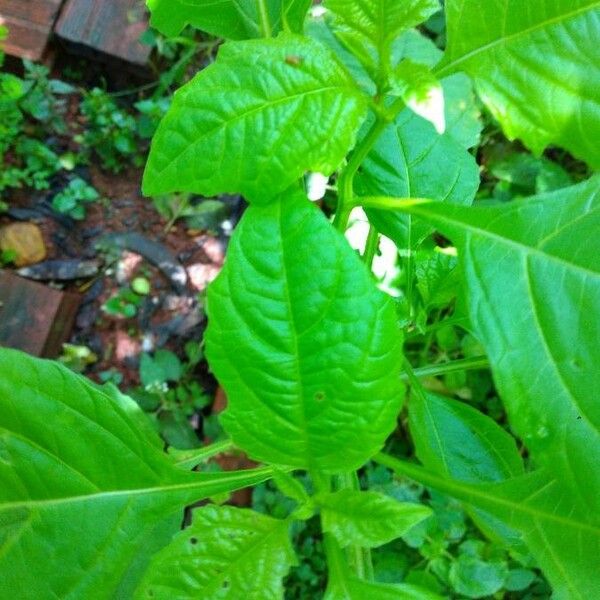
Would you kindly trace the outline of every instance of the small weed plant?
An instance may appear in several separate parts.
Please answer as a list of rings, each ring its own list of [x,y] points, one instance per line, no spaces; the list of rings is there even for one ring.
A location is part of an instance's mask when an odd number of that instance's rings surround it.
[[[175,36],[188,24],[226,40],[213,63],[177,92],[154,137],[143,185],[146,195],[241,193],[250,204],[231,239],[225,267],[208,292],[207,360],[229,399],[221,423],[228,439],[205,448],[168,453],[138,405],[111,386],[99,387],[59,365],[0,350],[0,578],[3,598],[282,599],[287,575],[306,556],[327,600],[474,598],[528,589],[541,569],[557,600],[600,598],[600,350],[600,180],[589,173],[574,183],[541,160],[498,201],[478,192],[480,170],[475,157],[481,134],[480,101],[506,134],[539,155],[549,146],[561,147],[592,170],[600,167],[600,78],[597,44],[600,33],[598,0],[445,0],[446,29],[440,27],[438,0],[326,0],[314,10],[308,0],[224,0],[219,7],[179,0],[148,0],[155,28]],[[215,503],[197,503],[267,481],[288,499],[277,515]],[[370,267],[376,262],[381,234],[398,249],[400,293],[395,299],[380,289]],[[225,472],[193,468],[233,445],[259,464],[255,469]],[[169,403],[178,379],[156,354],[143,362]],[[370,229],[360,257],[343,236],[355,209],[361,209]],[[293,548],[303,524],[321,532],[326,570],[309,547]],[[333,218],[306,197],[306,174],[321,181]],[[462,540],[466,521],[453,508],[457,502],[488,540],[467,540],[448,551],[449,539]],[[423,559],[386,573],[383,559],[400,561],[407,544]],[[381,467],[385,477],[423,488],[395,490],[372,474]],[[443,52],[417,29],[429,19]],[[98,130],[120,126],[111,107]],[[124,153],[135,151],[133,133],[117,143]],[[465,386],[466,378],[484,370],[478,386]],[[428,364],[433,345],[448,355]],[[499,173],[515,173],[518,165],[495,164]],[[486,369],[492,373],[499,400],[487,403],[494,393]],[[182,530],[184,507],[195,505]]]

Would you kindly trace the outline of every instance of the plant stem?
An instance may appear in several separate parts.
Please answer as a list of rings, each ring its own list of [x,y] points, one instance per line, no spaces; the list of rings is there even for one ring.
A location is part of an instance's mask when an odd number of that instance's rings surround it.
[[[354,568],[355,573],[360,579],[373,580],[373,568],[370,550],[371,549],[352,544],[347,549],[347,553],[350,565]],[[342,473],[336,477],[337,489],[349,489],[355,491],[360,491],[360,485],[357,472],[353,471],[348,473]]]
[[[169,233],[171,229],[175,223],[180,217],[184,209],[188,207],[190,199],[190,195],[184,194],[181,199],[174,211],[173,216],[165,226],[164,231],[165,234]]]
[[[268,38],[272,37],[272,30],[267,7],[266,0],[257,0],[257,7],[260,18],[261,28],[262,33],[264,37]]]
[[[418,331],[416,330],[409,333],[405,336],[405,340],[410,340],[430,334],[446,326],[454,326],[465,327],[468,323],[468,319],[465,317],[450,317],[433,323],[425,328],[424,331]]]
[[[171,452],[172,455],[177,458],[176,465],[186,468],[193,468],[199,464],[206,461],[214,456],[221,454],[234,448],[234,443],[230,440],[224,440],[198,449],[183,451]]]
[[[413,319],[414,310],[413,309],[413,290],[414,268],[413,252],[412,231],[412,215],[408,214],[407,217],[408,226],[407,247],[407,254],[405,266],[406,270],[406,297],[409,313],[409,319]]]
[[[404,107],[404,103],[401,99],[394,102],[388,110],[379,110],[376,117],[375,121],[366,135],[358,144],[352,153],[345,168],[341,172],[338,183],[338,204],[334,220],[334,225],[341,233],[346,230],[350,214],[355,205],[354,200],[354,178],[362,163],[370,152],[387,125],[394,120],[396,116]]]
[[[485,356],[478,356],[476,357],[461,359],[439,364],[435,364],[413,369],[405,364],[405,368],[410,369],[415,378],[434,377],[458,371],[469,370],[479,370],[489,368],[489,359]],[[401,375],[403,380],[410,382],[412,378],[408,372]]]
[[[363,255],[363,260],[366,266],[371,270],[374,258],[377,252],[379,245],[379,234],[376,228],[372,225],[370,225],[368,236],[366,241],[365,248]]]
[[[340,582],[345,580],[348,571],[348,567],[345,555],[335,539],[332,535],[323,531],[323,546],[325,553],[329,574],[328,576],[329,580],[328,585],[332,582]],[[319,472],[312,472],[310,473],[315,493],[318,494],[328,493],[332,491],[332,478]]]

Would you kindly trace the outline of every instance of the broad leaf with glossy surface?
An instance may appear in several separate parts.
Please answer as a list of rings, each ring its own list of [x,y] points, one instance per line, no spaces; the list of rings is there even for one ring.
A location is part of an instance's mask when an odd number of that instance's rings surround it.
[[[139,426],[139,417],[131,418],[137,407],[125,396],[114,399],[96,386],[56,363],[34,359],[22,353],[1,349],[0,356],[0,578],[5,597],[29,599],[52,598],[72,599],[129,597],[151,554],[165,544],[180,525],[185,505],[212,495],[259,483],[270,475],[267,469],[234,473],[187,473],[176,467],[151,439],[149,431]]]
[[[297,192],[289,192],[267,207],[251,207],[245,214],[232,239],[225,268],[209,289],[208,303],[209,325],[206,336],[207,356],[212,369],[228,394],[229,406],[221,421],[237,446],[255,458],[269,462],[336,472],[359,467],[382,445],[393,428],[404,395],[400,380],[401,338],[392,303],[376,287],[365,266],[318,209]]]
[[[263,37],[265,33],[261,24],[261,17],[256,0],[146,0],[151,13],[151,25],[167,36],[176,36],[187,24],[213,35],[227,39],[242,39]],[[301,33],[304,19],[310,4],[310,0],[264,0],[270,24],[271,32],[275,34],[284,29]]]
[[[523,463],[514,439],[492,419],[467,404],[428,392],[416,393],[412,396],[409,407],[409,419],[410,429],[416,448],[417,458],[430,469],[453,478],[470,482],[499,481],[523,474]]]
[[[514,430],[524,441],[537,462],[544,465],[571,489],[574,502],[600,510],[600,405],[596,399],[600,383],[600,318],[600,247],[597,234],[600,229],[600,176],[587,182],[558,191],[503,205],[470,209],[428,202],[405,207],[412,213],[429,220],[458,246],[466,284],[471,321],[488,354],[496,382]]]
[[[194,510],[192,524],[174,537],[173,541],[153,558],[135,596],[137,600],[151,598],[155,600],[171,600],[175,598],[201,598],[205,600],[237,600],[242,598],[272,600],[283,598],[284,591],[282,581],[297,560],[289,536],[289,522],[272,518],[250,510],[211,505]]]
[[[227,43],[220,50],[217,60],[176,93],[173,103],[155,135],[144,178],[144,192],[148,195],[160,195],[176,191],[196,193],[209,196],[224,192],[239,193],[256,202],[266,202],[292,184],[308,171],[330,174],[338,167],[353,144],[358,130],[366,114],[366,99],[331,52],[317,42],[296,35],[281,35],[277,39]]]
[[[550,144],[560,145],[595,168],[600,168],[600,69],[597,40],[600,36],[600,2],[593,0],[497,0],[482,2],[478,0],[447,0],[446,5],[448,28],[448,44],[445,58],[439,69],[440,76],[461,70],[472,76],[480,96],[511,138],[519,138],[537,154]]]
[[[365,547],[377,547],[398,538],[430,515],[432,510],[424,506],[398,501],[379,492],[365,492],[346,489],[318,496],[315,501],[321,509],[323,531],[332,534],[343,548],[350,544]]]

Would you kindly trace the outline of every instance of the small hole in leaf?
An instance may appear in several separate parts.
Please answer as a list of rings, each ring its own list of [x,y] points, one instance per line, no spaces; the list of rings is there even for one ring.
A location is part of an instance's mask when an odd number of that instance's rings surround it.
[[[190,544],[194,545],[198,543],[198,539],[195,537],[191,537],[189,541],[190,541]]]

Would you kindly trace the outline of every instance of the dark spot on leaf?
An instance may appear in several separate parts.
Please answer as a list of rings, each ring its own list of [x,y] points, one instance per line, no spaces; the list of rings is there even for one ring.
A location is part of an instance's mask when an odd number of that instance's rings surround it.
[[[195,537],[191,537],[193,538],[189,538],[191,539],[189,540],[192,545],[194,545],[198,543],[198,539]]]
[[[285,61],[288,65],[294,66],[296,67],[301,65],[304,60],[302,57],[294,55],[290,55],[286,56]]]
[[[228,589],[229,587],[229,582],[226,580],[225,580],[222,585],[223,590],[224,589]]]
[[[319,391],[315,393],[314,397],[315,401],[320,402],[321,402],[325,400],[325,394],[323,391]]]

